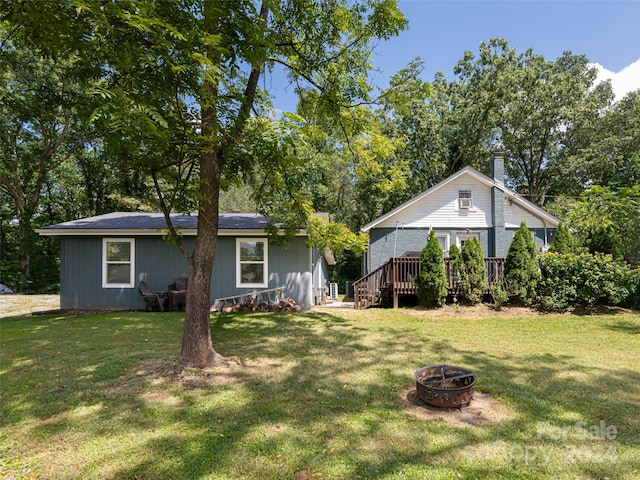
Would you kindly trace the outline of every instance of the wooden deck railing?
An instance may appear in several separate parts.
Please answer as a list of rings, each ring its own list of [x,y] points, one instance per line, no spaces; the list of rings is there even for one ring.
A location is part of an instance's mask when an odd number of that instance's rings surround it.
[[[398,308],[399,295],[414,295],[418,292],[413,280],[420,272],[420,257],[394,257],[368,274],[354,282],[354,303],[356,309],[362,309],[381,304],[385,301],[392,299],[394,308]],[[485,257],[485,265],[487,276],[487,282],[486,289],[488,290],[502,279],[505,258]],[[451,279],[449,259],[445,257],[445,270],[449,283],[449,291],[454,293],[458,285]]]
[[[371,306],[380,304],[385,296],[386,291],[391,283],[392,277],[392,258],[385,263],[366,275],[354,282],[354,300],[355,308],[360,309],[365,309]]]

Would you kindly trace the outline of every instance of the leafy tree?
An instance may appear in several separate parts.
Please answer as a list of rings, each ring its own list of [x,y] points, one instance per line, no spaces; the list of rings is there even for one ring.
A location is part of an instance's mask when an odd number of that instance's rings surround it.
[[[19,290],[30,289],[32,259],[37,238],[34,233],[32,224],[38,212],[45,185],[52,173],[82,148],[90,135],[86,125],[82,120],[86,118],[86,88],[94,72],[84,67],[78,58],[58,59],[49,58],[37,48],[28,48],[10,35],[11,31],[6,24],[0,22],[0,186],[11,198],[17,223],[18,239],[17,255],[20,266],[20,277],[15,283]]]
[[[536,288],[539,276],[535,243],[531,234],[523,221],[520,227],[515,233],[505,261],[504,272],[504,282],[511,300],[516,304],[529,305],[535,300]]]
[[[418,58],[391,79],[393,90],[382,97],[384,107],[382,112],[386,135],[403,140],[395,154],[396,165],[403,162],[410,168],[411,174],[407,179],[406,200],[429,188],[466,165],[481,166],[489,156],[490,146],[484,139],[490,138],[493,125],[489,119],[492,111],[492,102],[483,102],[475,93],[475,86],[467,85],[464,80],[448,82],[443,74],[438,71],[433,82],[429,84],[420,79],[423,63]],[[456,73],[464,78],[471,72],[463,72],[456,67]]]
[[[632,265],[640,265],[640,217],[638,213],[640,209],[640,184],[635,186],[617,189],[609,187],[593,186],[583,193],[568,214],[567,221],[575,235],[582,245],[588,246],[593,233],[601,228],[611,228],[614,235],[621,244],[623,258]]]
[[[539,205],[543,204],[550,189],[565,178],[569,169],[567,145],[570,137],[579,135],[579,130],[590,123],[581,121],[585,116],[590,120],[599,112],[610,104],[612,97],[609,85],[607,95],[598,95],[603,88],[590,92],[596,77],[596,71],[584,55],[574,55],[567,51],[552,63],[530,50],[518,56],[516,64],[505,79],[505,89],[508,93],[507,100],[501,109],[499,125],[509,160],[507,169],[511,182],[524,190],[531,201]]]
[[[463,302],[471,305],[480,303],[482,296],[487,284],[487,277],[483,250],[479,240],[475,237],[464,242],[461,251],[462,266],[459,291]]]
[[[448,291],[448,281],[445,273],[443,252],[433,230],[430,233],[427,243],[421,252],[420,261],[420,273],[415,277],[414,282],[417,287],[417,294],[420,305],[427,307],[441,307],[445,302]]]
[[[605,173],[600,179],[594,175],[594,183],[605,185],[616,188],[632,187],[640,184],[640,89],[626,95],[623,99],[613,105],[605,114],[601,131],[606,134],[601,151],[606,152],[606,157],[594,158],[592,171]]]
[[[98,92],[106,100],[94,114],[95,120],[108,122],[124,141],[115,144],[136,147],[135,165],[151,176],[167,219],[170,209],[196,208],[198,215],[198,231],[193,252],[186,251],[172,225],[168,228],[190,266],[181,357],[189,365],[208,365],[222,359],[212,347],[209,319],[209,293],[218,232],[219,194],[222,186],[251,178],[258,166],[271,168],[273,182],[287,193],[279,211],[291,230],[302,227],[311,213],[304,194],[288,182],[286,163],[294,158],[294,142],[290,142],[287,129],[296,133],[293,123],[272,122],[267,93],[259,89],[264,73],[277,66],[285,68],[298,93],[313,88],[321,93],[317,103],[318,115],[339,117],[343,108],[368,99],[369,88],[365,80],[373,42],[397,34],[407,23],[393,0],[328,2],[295,0],[265,2],[218,0],[171,2],[135,1],[105,2],[98,0],[63,3],[56,1],[32,3],[10,0],[0,8],[23,35],[63,56],[83,51],[85,62],[101,66],[104,76]],[[262,145],[257,156],[244,154],[248,148]],[[277,208],[271,203],[259,207],[271,215]]]
[[[554,253],[564,254],[569,253],[575,253],[575,246],[573,237],[570,231],[566,225],[561,222],[558,226],[556,230],[552,241],[548,251]]]
[[[552,62],[530,50],[519,54],[505,39],[495,38],[481,43],[477,53],[467,51],[454,69],[455,78],[449,82],[440,71],[429,85],[419,81],[421,63],[417,60],[391,80],[403,88],[402,95],[384,97],[388,135],[404,136],[405,144],[396,155],[411,164],[409,190],[415,195],[463,167],[469,165],[489,174],[491,151],[500,148],[506,152],[505,166],[511,185],[538,205],[543,204],[549,192],[572,191],[583,188],[590,181],[585,171],[594,172],[581,161],[589,150],[595,154],[602,151],[604,139],[594,128],[603,128],[600,119],[613,99],[611,85],[607,83],[595,85],[596,72],[585,57],[567,52]],[[630,101],[623,115],[635,113],[634,103]],[[566,178],[581,179],[568,186]],[[633,148],[633,142],[628,139],[624,145]]]
[[[610,255],[616,260],[622,259],[621,247],[621,243],[617,237],[612,227],[613,226],[602,226],[597,228],[591,235],[588,246],[589,251],[592,255],[597,252]]]
[[[559,183],[559,190],[567,194],[578,195],[590,185],[607,186],[614,189],[632,187],[640,183],[640,89],[628,94],[621,100],[604,110],[594,108],[590,118],[585,114],[580,128],[573,128],[569,133],[567,147],[570,164],[567,171],[567,181]],[[596,95],[598,90],[594,89],[590,95]]]

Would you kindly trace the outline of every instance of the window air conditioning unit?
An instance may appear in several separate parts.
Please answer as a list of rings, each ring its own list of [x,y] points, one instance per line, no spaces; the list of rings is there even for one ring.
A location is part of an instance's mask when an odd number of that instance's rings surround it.
[[[460,209],[470,209],[472,206],[472,199],[468,198],[459,198],[458,200]]]

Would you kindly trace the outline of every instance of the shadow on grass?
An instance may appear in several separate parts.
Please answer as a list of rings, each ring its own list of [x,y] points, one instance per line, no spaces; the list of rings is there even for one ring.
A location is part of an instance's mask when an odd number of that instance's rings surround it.
[[[541,457],[527,459],[516,454],[526,447],[563,451],[567,438],[538,438],[540,424],[563,428],[579,420],[588,425],[612,424],[620,430],[615,445],[626,450],[640,442],[636,399],[640,397],[640,374],[633,370],[581,364],[569,355],[546,352],[522,355],[468,348],[445,331],[423,332],[410,325],[391,322],[387,325],[350,321],[329,313],[301,314],[222,314],[211,317],[215,349],[245,365],[203,372],[171,372],[141,377],[120,390],[108,391],[116,382],[132,375],[139,363],[170,358],[178,352],[182,321],[179,315],[110,315],[86,317],[44,317],[23,323],[3,321],[3,352],[7,343],[12,356],[2,356],[3,402],[1,428],[25,422],[27,440],[35,445],[65,436],[81,451],[81,441],[97,445],[79,475],[94,478],[305,478],[340,478],[377,478],[403,475],[407,478],[453,478],[460,472],[466,478],[540,478],[551,475]],[[472,369],[479,375],[478,388],[508,403],[515,414],[507,421],[479,428],[449,426],[439,423],[426,424],[404,413],[400,396],[413,382],[413,372],[421,366],[418,352],[428,352],[434,363],[456,363]],[[599,465],[578,461],[568,467],[567,477],[587,476],[621,478],[639,469],[637,456]],[[475,448],[488,448],[478,461],[473,461]]]
[[[613,331],[631,334],[632,335],[636,335],[640,334],[640,323],[634,323],[630,321],[620,320],[611,325],[608,325],[607,328]]]

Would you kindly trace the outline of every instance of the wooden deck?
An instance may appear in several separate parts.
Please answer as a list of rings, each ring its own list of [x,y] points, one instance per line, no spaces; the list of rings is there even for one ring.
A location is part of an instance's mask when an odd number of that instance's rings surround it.
[[[354,284],[354,304],[356,309],[364,309],[372,306],[379,305],[392,300],[394,308],[398,308],[399,296],[414,295],[418,292],[413,280],[420,272],[420,257],[395,257],[390,259],[384,264],[358,280]],[[487,273],[487,290],[502,279],[504,263],[504,258],[487,257],[484,262]],[[450,292],[456,291],[457,285],[451,281],[449,259],[445,257],[445,272],[448,279]]]

